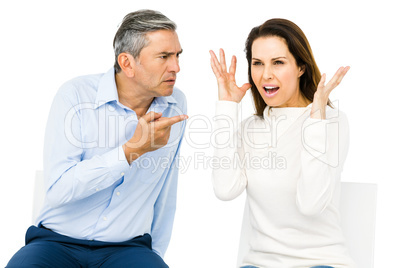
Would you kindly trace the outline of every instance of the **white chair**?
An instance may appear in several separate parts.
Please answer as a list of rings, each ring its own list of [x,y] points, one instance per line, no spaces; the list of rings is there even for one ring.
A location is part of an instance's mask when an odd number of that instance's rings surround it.
[[[341,202],[340,206],[341,220],[341,224],[349,251],[358,268],[373,268],[374,258],[374,246],[375,226],[376,208],[377,184],[363,183],[341,182]],[[248,218],[248,203],[246,202],[245,206],[242,226],[242,230],[240,238],[237,265],[238,268],[241,264],[242,260],[249,249],[249,247],[246,240],[251,230]]]
[[[34,186],[33,210],[32,215],[32,223],[35,223],[36,219],[38,216],[43,205],[45,197],[45,189],[44,184],[43,171],[38,170],[36,172]]]
[[[363,183],[341,182],[341,201],[340,205],[341,219],[341,224],[349,251],[358,268],[372,268],[374,264],[374,253],[375,231],[376,208],[377,198],[377,184]]]

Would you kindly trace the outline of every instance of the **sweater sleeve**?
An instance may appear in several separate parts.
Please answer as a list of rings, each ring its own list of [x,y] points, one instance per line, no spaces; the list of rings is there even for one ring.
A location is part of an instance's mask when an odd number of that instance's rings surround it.
[[[312,216],[320,214],[331,203],[337,184],[340,183],[340,175],[347,155],[349,144],[349,127],[347,117],[338,110],[331,110],[327,112],[327,119],[324,120],[308,118],[304,123],[302,129],[302,141],[303,147],[301,153],[302,174],[298,181],[297,188],[297,204],[300,212],[306,215]]]
[[[214,118],[214,134],[212,140],[212,144],[214,148],[214,156],[215,164],[212,170],[212,179],[215,195],[222,200],[232,200],[241,194],[247,185],[247,180],[242,163],[244,163],[244,152],[242,143],[241,132],[239,131],[238,110],[239,103],[228,101],[218,101],[216,104],[216,115]]]

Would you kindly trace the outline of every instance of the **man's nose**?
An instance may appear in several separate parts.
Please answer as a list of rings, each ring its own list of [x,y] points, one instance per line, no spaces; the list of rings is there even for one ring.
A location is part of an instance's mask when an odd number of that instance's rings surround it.
[[[173,72],[178,73],[180,70],[179,61],[178,57],[173,57],[170,63],[169,64],[169,72]]]

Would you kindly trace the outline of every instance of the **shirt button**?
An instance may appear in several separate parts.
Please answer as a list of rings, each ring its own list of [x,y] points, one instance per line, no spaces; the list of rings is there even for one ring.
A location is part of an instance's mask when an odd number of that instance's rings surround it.
[[[107,219],[106,215],[104,218],[103,216],[103,220],[106,221]]]
[[[124,176],[126,174],[123,172],[122,171],[121,176]]]
[[[99,188],[96,188],[96,191],[99,191]]]
[[[120,194],[120,192],[117,192],[116,195],[119,196]]]

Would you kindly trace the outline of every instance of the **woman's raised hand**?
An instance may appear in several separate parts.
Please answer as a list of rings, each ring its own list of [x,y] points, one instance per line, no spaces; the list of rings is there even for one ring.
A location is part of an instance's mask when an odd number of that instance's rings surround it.
[[[236,66],[236,57],[234,56],[232,57],[231,64],[229,68],[229,72],[227,72],[227,68],[226,64],[225,55],[223,49],[220,49],[220,60],[219,62],[214,52],[210,49],[211,61],[211,66],[214,73],[217,79],[218,85],[218,92],[219,100],[233,101],[239,103],[244,96],[247,90],[251,87],[251,83],[246,83],[239,87],[236,84],[235,78]]]
[[[326,107],[328,102],[329,96],[333,89],[339,85],[346,74],[350,68],[348,65],[347,67],[343,67],[339,68],[331,80],[325,85],[326,75],[327,74],[323,74],[317,88],[317,91],[315,92],[310,117],[317,119],[326,119]]]

